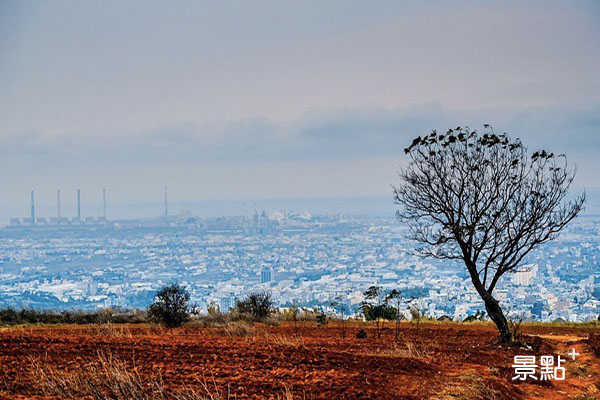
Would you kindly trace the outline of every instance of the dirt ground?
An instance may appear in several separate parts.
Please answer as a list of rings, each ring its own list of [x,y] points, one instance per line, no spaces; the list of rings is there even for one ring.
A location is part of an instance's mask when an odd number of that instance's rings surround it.
[[[548,399],[600,399],[600,329],[592,327],[527,326],[522,328],[533,348],[505,348],[495,344],[496,332],[493,326],[485,323],[462,324],[456,323],[401,324],[399,341],[395,341],[393,324],[388,325],[381,339],[375,339],[371,324],[353,323],[348,327],[346,338],[342,338],[341,327],[334,323],[321,328],[312,323],[302,323],[295,327],[290,322],[277,326],[189,327],[170,330],[148,325],[108,326],[44,326],[0,328],[0,398],[11,399],[40,398],[61,398],[50,396],[33,372],[34,366],[41,365],[75,375],[102,357],[116,358],[143,380],[159,380],[171,391],[191,390],[210,391],[214,398],[231,399]],[[563,381],[514,381],[513,355],[562,355],[567,378]],[[369,336],[365,339],[358,339],[355,333],[364,328]],[[566,354],[574,348],[580,355],[574,360]]]

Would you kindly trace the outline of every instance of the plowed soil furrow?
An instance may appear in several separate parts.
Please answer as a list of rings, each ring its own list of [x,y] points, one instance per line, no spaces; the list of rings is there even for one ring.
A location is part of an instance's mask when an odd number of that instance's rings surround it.
[[[524,329],[534,349],[506,348],[495,344],[496,332],[490,324],[462,324],[454,323],[414,325],[403,323],[399,342],[395,342],[393,329],[386,330],[381,339],[375,339],[368,324],[351,323],[346,339],[342,339],[340,327],[331,324],[323,328],[306,322],[296,331],[292,325],[284,323],[275,327],[256,324],[250,327],[248,336],[225,335],[222,327],[191,327],[169,330],[143,325],[128,326],[102,332],[93,326],[50,326],[0,329],[0,398],[42,398],[50,393],[33,371],[36,364],[74,377],[98,365],[100,357],[118,360],[147,387],[159,382],[168,390],[179,392],[185,390],[221,392],[222,398],[239,399],[497,399],[569,398],[592,399],[598,396],[600,385],[600,335],[596,327],[580,328],[548,326],[529,326]],[[565,355],[572,347],[582,354],[578,360],[567,362],[567,379],[563,382],[516,382],[512,380],[514,355],[532,354],[537,356],[545,354]],[[357,339],[356,331],[367,328],[368,339]]]

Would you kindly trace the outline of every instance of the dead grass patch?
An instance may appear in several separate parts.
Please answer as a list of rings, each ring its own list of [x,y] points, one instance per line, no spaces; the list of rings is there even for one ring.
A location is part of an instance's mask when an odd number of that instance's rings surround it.
[[[409,358],[426,359],[430,357],[431,353],[428,347],[422,344],[418,344],[414,342],[408,340],[401,343],[394,343],[389,347],[381,349],[375,352],[375,355],[404,358]]]
[[[230,337],[242,337],[251,336],[255,334],[253,327],[245,322],[239,321],[237,322],[232,322],[220,328],[217,332],[222,335]]]
[[[153,376],[148,379],[144,379],[134,370],[128,369],[125,363],[109,355],[98,353],[98,361],[81,366],[73,371],[65,370],[45,364],[41,359],[31,358],[30,373],[36,389],[39,393],[45,396],[55,396],[66,399],[125,400],[222,400],[228,398],[215,388],[203,383],[204,394],[185,387],[182,391],[177,392],[166,389],[160,375]]]
[[[264,337],[269,341],[277,345],[289,347],[306,347],[304,338],[300,336],[292,335],[278,334],[274,334],[264,333]]]
[[[503,392],[486,381],[479,376],[472,372],[467,372],[456,375],[453,379],[453,384],[445,389],[439,398],[440,399],[473,400],[504,400],[512,398],[510,393]]]
[[[91,327],[91,332],[93,335],[107,337],[116,337],[131,338],[132,334],[129,328],[121,324],[103,323]]]

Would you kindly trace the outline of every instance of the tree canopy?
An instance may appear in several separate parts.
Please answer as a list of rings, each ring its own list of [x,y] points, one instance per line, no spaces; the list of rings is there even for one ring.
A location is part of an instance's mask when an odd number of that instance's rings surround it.
[[[409,227],[409,237],[418,243],[417,252],[422,255],[442,259],[456,259],[464,262],[475,288],[485,302],[488,313],[500,329],[503,342],[509,340],[506,320],[492,294],[502,275],[507,272],[519,270],[523,265],[525,257],[536,247],[555,238],[558,234],[583,208],[586,193],[567,201],[568,190],[575,176],[576,168],[569,168],[565,155],[539,150],[530,155],[519,139],[511,139],[506,133],[495,134],[491,126],[484,125],[486,132],[482,134],[462,126],[443,133],[436,132],[414,139],[404,152],[410,159],[408,165],[399,171],[400,183],[392,186],[395,203],[401,206],[396,216]]]

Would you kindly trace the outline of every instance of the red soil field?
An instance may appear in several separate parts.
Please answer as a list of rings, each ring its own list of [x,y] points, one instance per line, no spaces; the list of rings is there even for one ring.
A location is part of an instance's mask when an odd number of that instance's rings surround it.
[[[208,387],[213,393],[220,392],[223,399],[524,399],[600,399],[600,330],[596,327],[572,327],[549,325],[524,326],[523,330],[533,349],[509,348],[496,345],[496,329],[488,323],[426,323],[419,326],[402,323],[399,341],[395,343],[393,325],[389,324],[381,339],[373,338],[372,324],[350,323],[345,340],[337,323],[319,327],[312,323],[302,323],[297,329],[290,322],[276,326],[253,324],[248,336],[238,336],[222,327],[187,327],[169,330],[149,325],[111,326],[44,326],[0,328],[0,399],[39,399],[62,398],[50,396],[33,372],[36,364],[71,374],[81,373],[86,367],[98,363],[99,355],[120,360],[143,381],[160,381],[171,391],[196,390],[201,393]],[[566,360],[566,381],[537,382],[531,381],[513,381],[513,355],[561,355]],[[567,354],[573,347],[581,354],[574,361]],[[360,328],[368,331],[366,340],[355,337]]]

